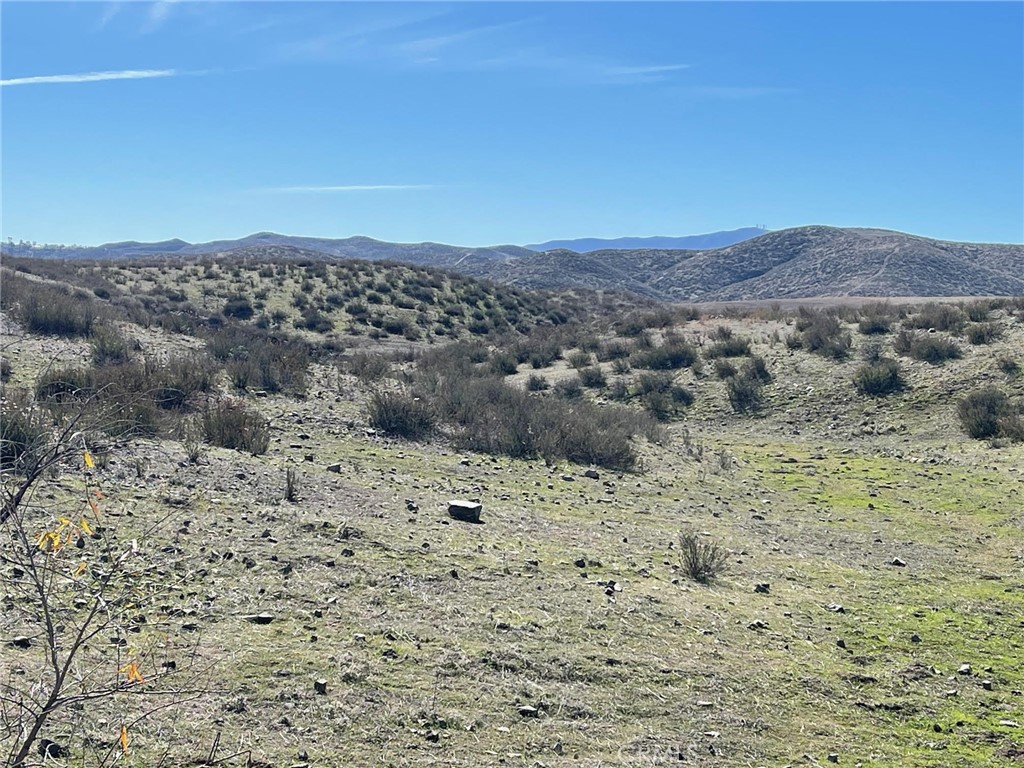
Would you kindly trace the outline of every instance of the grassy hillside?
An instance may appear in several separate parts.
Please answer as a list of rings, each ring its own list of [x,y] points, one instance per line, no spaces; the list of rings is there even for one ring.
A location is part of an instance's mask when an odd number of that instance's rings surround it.
[[[62,616],[81,623],[100,578],[126,562],[124,600],[109,602],[110,621],[84,652],[73,687],[109,683],[118,693],[57,711],[43,729],[51,765],[101,764],[104,754],[132,765],[735,765],[1003,766],[1024,755],[1024,586],[1022,552],[1024,307],[1017,301],[785,311],[618,306],[614,297],[540,296],[398,265],[254,263],[30,264],[4,276],[5,419],[4,476],[8,493],[67,419],[84,413],[63,459],[41,475],[19,518],[30,540],[5,539],[7,558],[24,551],[71,579]],[[48,680],[45,632],[27,577],[4,567],[5,610],[0,621],[0,685],[7,696]],[[692,579],[682,549],[687,542],[724,551],[724,567]],[[480,500],[483,524],[462,523],[446,513],[450,499]],[[0,745],[5,753],[17,742],[17,709],[0,707]],[[330,330],[309,326],[312,311],[330,320]],[[990,388],[1004,395],[968,401],[968,396]],[[393,333],[383,318],[408,321]]]

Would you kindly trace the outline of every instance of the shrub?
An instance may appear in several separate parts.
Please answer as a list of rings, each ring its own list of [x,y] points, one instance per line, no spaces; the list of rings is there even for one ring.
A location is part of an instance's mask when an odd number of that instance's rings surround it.
[[[98,366],[117,365],[125,363],[131,358],[131,344],[121,331],[116,326],[104,324],[94,327],[90,344],[93,363]]]
[[[969,320],[978,323],[987,321],[992,307],[989,301],[982,301],[970,302],[964,306],[963,309]]]
[[[1024,440],[1024,426],[1021,422],[1018,410],[1013,406],[1005,393],[993,387],[988,387],[969,394],[958,403],[958,413],[962,426],[970,437],[977,439],[1003,437],[1015,440]]]
[[[33,462],[46,443],[49,433],[40,413],[33,407],[27,393],[14,394],[5,392],[0,404],[0,469],[21,472],[30,470]]]
[[[605,387],[607,383],[606,376],[600,367],[595,366],[580,369],[578,375],[581,383],[584,387],[597,389]]]
[[[905,382],[903,378],[897,361],[890,358],[882,358],[875,362],[869,363],[861,367],[854,375],[853,381],[855,386],[860,393],[872,396],[883,396],[899,391],[905,387]]]
[[[691,579],[703,584],[707,584],[726,570],[728,562],[729,553],[717,543],[702,540],[696,533],[685,533],[680,536],[679,545],[681,570]]]
[[[578,375],[570,378],[558,381],[554,386],[554,390],[557,395],[568,400],[577,400],[582,398],[583,394],[582,382]]]
[[[547,380],[542,376],[535,374],[531,374],[526,381],[526,390],[532,392],[537,392],[547,390],[549,387]]]
[[[750,355],[750,342],[748,338],[731,336],[713,344],[705,350],[705,357],[712,359],[727,357],[736,357]]]
[[[694,346],[680,339],[668,339],[660,346],[645,350],[638,348],[631,354],[630,361],[634,367],[656,370],[674,370],[694,366],[698,358],[698,353]]]
[[[236,296],[228,299],[221,313],[226,317],[235,318],[241,320],[249,320],[254,314],[254,309],[249,299],[243,296]]]
[[[5,269],[2,276],[3,289],[0,293],[0,308],[9,311],[29,332],[69,337],[82,337],[90,334],[95,323],[101,316],[101,307],[90,295],[71,291],[65,287],[28,279]]]
[[[786,341],[792,347],[801,347],[808,351],[836,360],[843,360],[848,356],[852,341],[849,333],[844,330],[841,323],[837,317],[829,313],[801,308],[797,326],[798,333]]]
[[[737,374],[737,369],[730,361],[724,358],[719,358],[715,360],[714,369],[716,376],[720,379],[727,379]]]
[[[939,365],[947,360],[960,358],[962,354],[960,348],[949,339],[933,334],[922,334],[904,330],[899,332],[894,342],[894,348],[898,353],[908,355],[912,358],[928,362],[933,365]]]
[[[913,329],[928,329],[958,333],[963,329],[966,319],[964,313],[957,307],[953,305],[936,303],[932,302],[924,305],[917,313],[904,321],[905,327]]]
[[[269,422],[258,412],[248,409],[242,401],[231,399],[221,399],[212,404],[208,404],[203,414],[203,427],[207,441],[214,445],[258,455],[265,454],[269,446]]]
[[[512,375],[516,373],[518,368],[515,356],[510,352],[500,350],[496,350],[491,353],[489,364],[490,369],[496,374],[501,375]]]
[[[578,370],[591,365],[592,359],[590,352],[580,351],[571,353],[566,360],[572,367]]]
[[[763,392],[763,384],[755,376],[743,374],[735,376],[727,380],[726,385],[729,402],[734,411],[738,413],[756,413],[763,408],[765,400]]]
[[[1016,359],[1004,354],[997,359],[997,365],[1002,372],[1009,376],[1014,376],[1018,374],[1021,368],[1019,363]]]
[[[883,358],[883,344],[877,340],[872,340],[863,344],[862,351],[862,356],[866,363],[877,363]]]
[[[229,323],[214,331],[206,340],[206,349],[214,358],[225,361],[225,368],[233,384],[240,389],[252,388],[272,392],[284,391],[300,394],[305,390],[307,372],[310,360],[309,346],[300,338],[281,333],[273,333],[251,326]]]
[[[861,318],[858,324],[858,329],[861,334],[868,335],[876,335],[889,333],[891,329],[892,321],[890,317],[879,315],[872,315]]]
[[[12,374],[12,366],[9,360],[4,357],[0,357],[0,381],[7,382],[10,378]]]
[[[378,390],[371,393],[368,404],[369,420],[371,426],[388,435],[413,440],[419,440],[427,437],[435,430],[435,417],[429,405],[421,399],[408,392],[383,391]]]
[[[743,375],[754,379],[764,384],[772,382],[772,376],[763,357],[757,356],[752,356],[745,365],[743,371]]]
[[[733,339],[733,331],[729,326],[719,325],[710,334],[711,338],[717,341],[727,341]]]
[[[334,324],[331,318],[316,308],[308,307],[302,310],[300,319],[295,322],[296,327],[323,334],[333,330]]]
[[[980,323],[967,326],[967,337],[970,343],[974,345],[981,345],[988,344],[997,339],[1002,335],[1002,327],[995,323]]]
[[[623,359],[628,357],[631,351],[629,345],[621,341],[611,341],[601,345],[597,352],[597,361],[606,362]]]

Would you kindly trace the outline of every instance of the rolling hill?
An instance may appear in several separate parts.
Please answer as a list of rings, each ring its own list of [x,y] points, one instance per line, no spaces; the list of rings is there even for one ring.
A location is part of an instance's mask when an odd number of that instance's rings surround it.
[[[335,259],[342,258],[395,261],[439,268],[531,289],[586,289],[627,292],[658,300],[680,302],[791,299],[854,296],[968,296],[1024,294],[1024,245],[949,242],[881,229],[808,226],[770,232],[724,247],[705,250],[686,250],[661,248],[607,249],[584,253],[566,248],[537,252],[521,246],[463,247],[434,243],[398,244],[358,236],[344,239],[311,238],[259,233],[240,239],[191,244],[176,240],[154,243],[123,242],[91,248],[60,246],[25,248],[5,246],[7,254],[77,259],[100,259],[166,256],[174,257],[248,255]]]
[[[704,251],[688,251],[653,249],[600,251],[584,254],[556,250],[501,264],[488,264],[485,276],[523,287],[554,289],[615,287],[608,282],[617,280],[620,287],[654,298],[672,301],[760,300],[838,296],[938,296],[1015,295],[1024,293],[1024,246],[1007,244],[979,244],[942,241],[885,230],[810,226],[772,232],[728,247]]]

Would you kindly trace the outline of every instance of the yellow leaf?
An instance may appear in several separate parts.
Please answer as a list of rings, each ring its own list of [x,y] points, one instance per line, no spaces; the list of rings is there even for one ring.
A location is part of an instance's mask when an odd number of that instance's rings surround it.
[[[89,535],[93,535],[93,531],[91,527],[83,516],[80,523],[80,527],[83,532]]]
[[[81,562],[72,576],[77,577],[84,573],[87,568],[86,562]]]
[[[128,682],[135,682],[144,683],[144,679],[140,672],[136,661],[132,660],[129,664],[125,665],[120,671],[126,673],[128,678]]]
[[[127,754],[129,742],[127,727],[122,724],[120,736],[119,740],[122,747],[123,752]]]
[[[89,499],[89,504],[95,516],[99,517],[100,513],[100,510],[98,505],[93,499]]]
[[[95,466],[93,459],[91,455],[87,450],[83,454],[85,464],[88,469],[93,469]]]

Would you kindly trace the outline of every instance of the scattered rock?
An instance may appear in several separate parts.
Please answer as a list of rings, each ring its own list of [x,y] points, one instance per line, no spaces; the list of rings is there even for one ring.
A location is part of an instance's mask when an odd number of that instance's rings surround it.
[[[839,755],[836,753],[829,753],[827,756],[827,760],[832,763],[839,763]]]
[[[756,630],[767,629],[769,626],[768,622],[760,619],[748,624],[748,629]]]
[[[534,718],[539,717],[539,711],[537,708],[527,705],[518,707],[518,713],[523,717],[532,717]]]
[[[957,669],[957,674],[964,675],[968,675],[972,674],[972,666],[968,663],[964,663]]]
[[[770,583],[759,583],[754,585],[754,592],[762,594],[768,594],[770,589]]]
[[[314,681],[313,685],[315,693],[322,695],[326,695],[327,691],[327,680],[323,679],[318,679]]]
[[[327,471],[328,471],[340,474],[341,472],[341,463],[332,463],[326,467]]]
[[[993,684],[991,680],[986,679],[982,681],[982,685],[983,689],[989,691],[993,690]]]
[[[574,565],[579,568],[584,568],[588,565],[586,559],[581,557],[574,561]]]
[[[575,480],[574,476],[573,476],[569,474],[564,474],[560,476],[562,480],[567,482],[571,482]]]
[[[836,613],[845,613],[845,608],[841,604],[835,603],[831,603],[826,606],[826,608],[828,611]]]
[[[260,625],[265,625],[273,622],[275,618],[274,615],[266,612],[263,612],[258,614],[253,614],[244,616],[243,619],[248,622]]]
[[[910,640],[911,642],[916,644],[921,642],[921,637],[917,634],[915,633],[911,635]]]
[[[595,480],[599,480],[600,476],[597,470],[593,469],[587,469],[583,474],[586,478]]]
[[[890,561],[890,565],[897,567],[906,567],[907,563],[899,557],[895,557]]]
[[[31,647],[32,643],[31,638],[23,636],[15,636],[10,642],[11,645],[18,648],[27,649]]]
[[[462,500],[451,500],[448,504],[448,514],[454,519],[466,522],[478,524],[481,522],[480,518],[482,510],[482,503]]]

